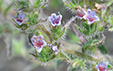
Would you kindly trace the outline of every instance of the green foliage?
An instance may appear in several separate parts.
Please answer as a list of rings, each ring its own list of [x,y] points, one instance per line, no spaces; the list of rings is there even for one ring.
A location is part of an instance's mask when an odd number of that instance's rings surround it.
[[[39,6],[38,5],[43,1],[39,0],[36,0],[36,2],[34,2],[34,8],[38,8]]]
[[[38,23],[40,21],[36,20],[38,19],[38,15],[34,14],[33,16],[33,14],[29,14],[29,16],[28,14],[29,20],[28,24],[30,25],[34,25]]]
[[[103,45],[98,45],[98,47],[97,45],[98,49],[102,52],[100,53],[107,54],[107,50],[105,46]]]
[[[58,26],[52,29],[52,35],[54,40],[56,40],[62,37],[64,33],[65,34],[67,32],[64,32],[68,29],[63,28],[63,30],[61,26]]]
[[[91,40],[87,42],[82,46],[82,51],[84,54],[86,50],[88,50],[93,51],[94,49],[98,44],[96,43],[99,43],[98,40]],[[103,50],[104,50],[104,49],[103,48]]]
[[[55,54],[52,50],[51,52],[51,49],[47,46],[45,47],[44,48],[40,54],[40,56],[37,56],[35,57],[43,62],[47,62],[55,58]],[[37,52],[36,53],[37,55]]]
[[[112,26],[113,24],[113,16],[111,16],[111,18],[109,22]]]
[[[41,53],[37,53],[36,49],[35,52],[35,54],[31,53],[30,54],[35,57],[39,60],[43,62],[47,62],[55,58],[56,57],[54,51],[50,51],[52,50],[47,46],[45,46],[44,49],[42,49]]]
[[[18,28],[20,28],[21,30],[25,30],[29,27],[27,26],[29,25],[25,24],[20,25],[17,23],[16,22],[12,17],[12,19],[15,23],[14,25]]]
[[[78,58],[77,58],[72,61],[72,65],[71,63],[68,69],[72,71],[78,70],[82,70],[85,71],[85,67],[84,69],[85,65],[84,62],[82,62],[84,61]]]
[[[108,69],[112,69],[113,67],[112,65],[108,64]]]
[[[113,27],[109,27],[111,28],[108,28],[108,31],[113,31]]]
[[[75,2],[77,1],[71,0],[72,1],[64,0],[63,1],[63,2],[65,5],[66,7],[67,5],[67,9],[68,7],[71,11],[75,10],[76,7],[80,5],[77,3]]]
[[[98,29],[101,33],[103,31],[103,27],[100,25],[98,25]]]
[[[97,24],[96,23],[94,24],[88,25],[87,23],[83,23],[82,25],[83,29],[82,29],[78,26],[75,24],[76,28],[84,34],[86,35],[90,35],[95,33],[98,29],[97,28]]]
[[[42,61],[43,62],[48,62],[54,59],[56,59],[58,60],[57,64],[57,68],[58,68],[60,63],[62,63],[62,61],[69,61],[70,63],[68,70],[73,71],[88,71],[88,69],[86,69],[86,66],[90,67],[90,66],[94,67],[97,62],[101,61],[100,57],[99,59],[98,57],[102,55],[107,54],[107,52],[106,48],[103,44],[104,40],[100,35],[105,31],[106,25],[110,25],[110,29],[109,27],[106,29],[113,31],[113,20],[112,22],[113,16],[108,15],[112,13],[112,8],[109,6],[112,5],[113,0],[111,0],[107,2],[105,0],[101,1],[97,0],[93,1],[95,0],[62,0],[66,7],[74,13],[78,10],[76,9],[87,11],[87,9],[91,9],[91,11],[96,11],[97,17],[98,15],[100,20],[101,21],[97,22],[96,21],[89,25],[87,22],[89,20],[82,18],[83,19],[76,19],[72,21],[71,20],[65,25],[69,25],[67,26],[62,27],[61,25],[53,26],[51,24],[48,20],[43,20],[38,18],[40,17],[39,15],[41,11],[46,5],[47,1],[45,0],[36,0],[32,2],[32,0],[31,1],[31,2],[28,0],[24,0],[26,1],[15,1],[16,13],[19,13],[19,11],[23,11],[25,15],[25,19],[23,23],[20,25],[17,23],[16,22],[14,18],[12,19],[15,23],[14,25],[18,28],[28,33],[28,37],[29,41],[34,49],[35,53],[29,53],[33,56],[38,60]],[[48,45],[49,44],[55,45],[57,46],[59,50],[58,54],[55,54],[55,51],[52,51],[50,47],[48,46],[43,47],[41,53],[38,53],[35,47],[35,45],[33,45],[31,39],[33,35],[37,35],[35,36],[41,35],[44,37],[44,41],[46,41]],[[23,47],[23,43],[20,45],[16,43],[18,42],[13,42],[13,44],[15,48],[14,50],[18,53],[16,54],[20,54],[18,50],[20,49],[20,51],[25,50],[21,47]],[[70,39],[64,42],[63,41],[62,39],[66,36],[66,31],[69,30],[68,32]],[[56,1],[56,2],[52,0],[51,2],[53,6],[53,8],[55,8],[54,6],[56,6],[58,1]],[[4,15],[6,15],[8,10],[11,8],[12,4],[4,11]],[[100,8],[98,9],[95,5],[95,3],[99,3]],[[68,29],[70,24],[73,26],[72,30]],[[88,66],[86,63],[88,63],[85,61],[93,61],[91,64],[90,62]],[[99,24],[103,22],[105,23],[105,25]],[[99,56],[96,51],[100,51]],[[89,70],[94,70],[94,68],[89,68]],[[2,27],[1,29],[0,27],[0,32],[3,31]],[[110,68],[113,66],[108,65],[108,68]],[[78,49],[78,46],[72,44],[76,44],[80,46]],[[81,44],[80,40],[84,40]],[[102,39],[102,42],[100,44],[100,40]],[[74,32],[73,34],[71,31],[73,30]],[[105,58],[106,61],[106,57],[101,57],[104,58]],[[72,22],[75,25],[71,24]],[[91,52],[91,54],[89,53],[87,52]],[[95,19],[95,16],[94,18],[91,19]],[[76,33],[76,35],[74,34],[75,33]],[[75,17],[77,18],[77,16]],[[36,40],[38,40],[37,38]],[[35,44],[35,41],[34,42]]]
[[[24,12],[29,12],[29,10],[30,6],[28,1],[17,1],[15,5],[17,5],[15,7],[19,10],[26,11]]]
[[[79,37],[74,35],[71,31],[68,31],[69,35],[71,39],[70,42],[75,43],[80,43],[79,38]]]

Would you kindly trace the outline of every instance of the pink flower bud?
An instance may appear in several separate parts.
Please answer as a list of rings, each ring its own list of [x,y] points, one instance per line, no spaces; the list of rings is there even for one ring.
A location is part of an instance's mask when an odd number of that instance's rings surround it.
[[[47,45],[51,48],[51,50],[55,52],[55,54],[58,54],[58,51],[57,46],[53,46],[52,44]]]

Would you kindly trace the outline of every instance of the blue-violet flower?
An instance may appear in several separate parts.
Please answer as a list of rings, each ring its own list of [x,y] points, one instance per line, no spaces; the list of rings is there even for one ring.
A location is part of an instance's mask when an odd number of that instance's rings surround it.
[[[60,13],[60,12],[57,13],[60,15],[56,15],[55,13],[50,14],[52,15],[48,17],[49,21],[51,22],[52,26],[56,26],[61,24],[62,16]]]
[[[107,71],[108,62],[104,63],[102,62],[104,61],[102,61],[98,63],[95,67],[97,71]]]
[[[23,22],[24,16],[24,14],[25,13],[21,12],[17,15],[19,16],[15,16],[13,17],[17,24],[18,23],[20,26]]]
[[[90,26],[93,22],[101,20],[98,18],[99,17],[95,15],[95,11],[90,11],[92,10],[88,9],[87,12],[86,16],[85,14],[83,18],[87,20],[87,21]]]

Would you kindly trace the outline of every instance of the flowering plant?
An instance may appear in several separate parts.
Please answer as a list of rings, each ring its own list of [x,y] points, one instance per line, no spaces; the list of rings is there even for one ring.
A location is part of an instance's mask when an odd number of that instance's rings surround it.
[[[112,6],[113,0],[111,0],[108,2],[104,4],[95,4],[90,2],[84,2],[85,4],[81,3],[82,0],[62,0],[67,9],[69,9],[74,14],[75,14],[73,18],[72,18],[67,22],[63,25],[63,20],[62,22],[63,14],[63,13],[58,12],[58,16],[56,13],[53,13],[46,18],[46,20],[41,19],[39,15],[40,15],[42,10],[48,3],[48,1],[46,0],[37,0],[33,2],[31,0],[27,2],[25,1],[19,1],[15,2],[16,8],[16,15],[12,18],[15,23],[15,26],[20,29],[23,30],[28,33],[28,36],[29,42],[33,48],[34,49],[33,52],[30,52],[30,55],[43,62],[48,62],[51,60],[55,59],[67,61],[69,64],[68,70],[73,71],[77,70],[78,71],[95,71],[93,70],[100,71],[107,71],[109,68],[111,71],[113,63],[112,65],[113,60],[111,56],[108,55],[104,55],[104,53],[106,54],[106,48],[104,48],[104,45],[105,37],[103,32],[106,31],[106,26],[108,31],[109,30],[113,27],[112,15],[107,22],[108,18],[106,20],[106,9],[103,8],[109,8],[111,4]],[[69,37],[70,36],[71,39],[67,40],[63,40],[66,39],[66,33]],[[100,61],[107,61],[110,63],[104,63]],[[70,31],[72,31],[77,35],[75,35]],[[110,25],[110,27],[107,27],[107,25]],[[89,4],[91,7],[88,7]],[[31,30],[31,26],[33,27]],[[99,5],[100,7],[96,6]],[[86,4],[86,6],[82,6],[85,5]],[[112,12],[111,9],[110,12]],[[99,63],[99,64],[96,63],[100,62]],[[103,24],[104,22],[104,26]],[[101,49],[102,47],[102,51]]]

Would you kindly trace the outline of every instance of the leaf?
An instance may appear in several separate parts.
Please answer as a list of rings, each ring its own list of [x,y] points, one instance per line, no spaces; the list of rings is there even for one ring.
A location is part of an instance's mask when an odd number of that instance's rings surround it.
[[[112,32],[113,31],[113,27],[111,27],[107,30],[110,31]]]
[[[100,25],[98,25],[98,29],[101,33],[103,31],[103,27]]]
[[[18,28],[20,28],[20,25],[17,23],[16,22],[13,17],[12,20],[16,23],[14,25]]]
[[[72,7],[73,8],[77,7],[72,3],[70,1],[70,4]]]
[[[34,4],[34,8],[38,8],[39,6],[38,5],[43,1],[39,0],[36,0]]]
[[[112,16],[109,22],[113,27],[113,16]]]
[[[58,38],[62,38],[60,37],[64,34],[62,33],[65,33],[65,29],[62,29],[61,26],[58,26],[52,29],[52,33],[51,33],[54,40],[57,40]]]
[[[40,55],[36,55],[36,58],[43,62],[47,62],[55,58],[55,54],[54,51],[53,51],[47,46],[46,46],[42,49],[41,53],[38,54]],[[34,53],[37,54],[37,52]]]
[[[82,51],[84,54],[85,50],[86,50],[94,46],[96,46],[95,43],[96,42],[98,41],[96,40],[91,40],[87,42],[82,46]]]
[[[75,0],[71,0],[71,1],[75,6],[76,4]]]
[[[21,30],[26,30],[28,28],[27,24],[24,24],[20,25]]]
[[[72,42],[74,43],[78,43],[79,41],[79,37],[74,35],[71,31],[68,31],[70,37]]]
[[[89,35],[90,29],[88,24],[87,23],[83,23],[82,25],[84,28],[83,32],[85,35]]]
[[[98,49],[102,52],[100,53],[107,54],[107,50],[105,46],[103,45],[98,45]]]
[[[28,15],[29,19],[29,25],[34,25],[38,23],[40,21],[36,20],[38,19],[38,15],[35,14],[37,13],[33,14],[30,14]]]
[[[80,62],[80,60],[81,59],[77,58],[72,62],[72,65],[74,68],[77,67]]]
[[[27,12],[31,9],[28,8],[30,7],[28,1],[17,1],[17,2],[16,6],[18,10],[21,10]]]
[[[18,28],[20,28],[21,30],[25,30],[29,27],[28,26],[27,24],[22,24],[20,25],[17,23],[16,22],[13,17],[12,20],[16,23],[14,25]]]
[[[80,27],[75,24],[75,25],[79,31],[81,31],[83,34],[83,31]]]
[[[110,69],[108,68],[113,68],[112,64],[111,66],[109,63],[107,68]]]
[[[93,24],[91,24],[90,27],[90,33],[92,34],[96,32],[97,28],[97,23]]]
[[[66,6],[70,8],[70,5],[67,3],[65,3],[65,0],[63,0],[63,1],[65,5]]]
[[[110,6],[113,2],[113,0],[109,0],[109,2],[105,4],[108,6]]]

